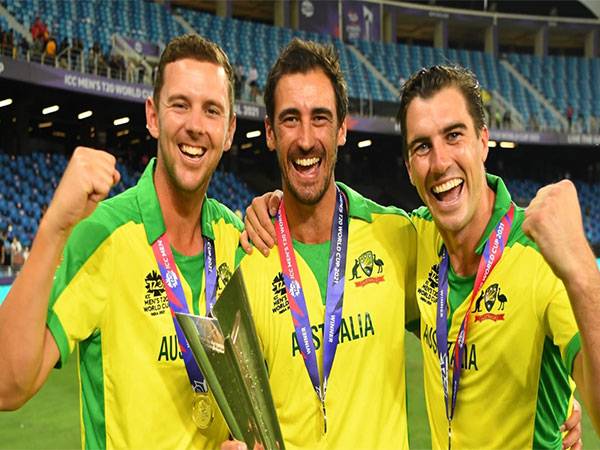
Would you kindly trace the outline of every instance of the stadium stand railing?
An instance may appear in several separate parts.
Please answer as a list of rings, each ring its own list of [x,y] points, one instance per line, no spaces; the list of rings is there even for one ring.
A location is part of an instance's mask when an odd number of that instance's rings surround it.
[[[427,46],[358,41],[348,44],[331,36],[219,16],[180,7],[170,9],[159,3],[140,0],[103,0],[87,1],[65,0],[1,0],[7,11],[28,30],[38,15],[43,18],[57,42],[81,40],[85,56],[68,52],[58,57],[54,63],[67,61],[69,68],[139,81],[140,77],[123,75],[127,68],[111,68],[107,56],[103,64],[98,64],[98,58],[88,54],[97,42],[103,55],[110,53],[113,35],[121,35],[161,45],[190,28],[221,44],[234,64],[241,64],[247,70],[253,66],[258,70],[258,86],[264,86],[268,70],[282,47],[294,37],[334,44],[339,53],[343,71],[346,75],[351,98],[384,103],[397,103],[396,95],[379,79],[382,75],[393,85],[399,87],[401,81],[423,66],[446,63],[457,63],[473,70],[491,97],[487,120],[493,128],[502,128],[600,133],[600,85],[596,81],[600,75],[600,59],[549,56],[544,58],[529,55],[512,53],[496,58],[484,52],[450,48],[442,49]],[[575,115],[570,130],[565,130],[561,120],[557,120],[556,111],[564,112],[570,103]],[[528,80],[536,92],[525,86],[504,66],[507,62]],[[375,68],[377,75],[348,48],[353,45]],[[382,111],[386,114],[393,109],[372,107],[359,110],[365,115]],[[538,93],[556,109],[552,112],[539,98]],[[511,116],[510,125],[501,119],[508,110]],[[42,62],[42,55],[27,54],[29,58]],[[7,19],[0,16],[0,26],[6,27]],[[151,74],[146,74],[144,81],[150,82]],[[190,27],[181,25],[181,20]]]

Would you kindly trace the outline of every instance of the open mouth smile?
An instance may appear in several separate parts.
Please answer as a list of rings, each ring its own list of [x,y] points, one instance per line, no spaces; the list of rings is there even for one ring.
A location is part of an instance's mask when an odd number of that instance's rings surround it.
[[[439,201],[446,202],[450,202],[456,200],[460,196],[464,184],[464,180],[460,178],[453,178],[431,188],[431,192],[435,198]]]
[[[185,155],[191,158],[200,158],[204,155],[206,151],[206,147],[186,145],[187,144],[179,144],[178,146],[181,152]]]
[[[292,162],[295,169],[297,171],[304,174],[308,174],[318,169],[321,163],[321,158],[317,157],[310,158],[298,158],[293,160]]]

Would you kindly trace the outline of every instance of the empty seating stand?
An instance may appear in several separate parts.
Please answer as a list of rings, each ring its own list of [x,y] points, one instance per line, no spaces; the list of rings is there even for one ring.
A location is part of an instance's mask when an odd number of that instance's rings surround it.
[[[67,164],[67,158],[61,154],[39,153],[16,156],[0,152],[0,230],[6,230],[10,224],[12,228],[11,235],[15,234],[24,245],[30,245],[37,230],[44,206],[49,204]],[[217,199],[235,211],[243,211],[255,195],[248,188],[246,184],[231,173],[219,170],[213,175],[207,196]],[[109,196],[116,195],[134,185],[139,178],[141,169],[133,169],[119,162],[117,168],[121,175],[121,180],[111,191]]]

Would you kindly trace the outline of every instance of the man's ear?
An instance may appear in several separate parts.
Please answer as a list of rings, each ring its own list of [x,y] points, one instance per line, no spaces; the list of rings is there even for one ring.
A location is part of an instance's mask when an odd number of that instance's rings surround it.
[[[228,127],[227,134],[224,144],[224,149],[223,147],[224,152],[230,150],[235,132],[237,123],[237,118],[235,113],[232,113],[229,123]]]
[[[415,184],[413,181],[411,172],[410,167],[410,162],[407,155],[407,157],[404,161],[405,165],[409,178],[410,181],[413,186],[415,186]]]
[[[276,150],[276,144],[275,131],[272,124],[270,119],[269,116],[265,116],[264,123],[266,135],[266,140],[267,146],[270,151],[272,151]]]
[[[339,147],[345,145],[346,141],[347,133],[347,118],[345,118],[342,122],[338,130],[337,135],[337,146]]]
[[[159,134],[158,117],[158,105],[155,104],[153,97],[150,96],[146,99],[145,104],[146,122],[146,127],[151,135],[154,139],[158,139]]]
[[[488,141],[489,143],[489,132],[488,127],[484,125],[481,130],[480,133],[480,141],[483,147],[482,150],[482,161],[484,164],[486,160],[489,152]]]

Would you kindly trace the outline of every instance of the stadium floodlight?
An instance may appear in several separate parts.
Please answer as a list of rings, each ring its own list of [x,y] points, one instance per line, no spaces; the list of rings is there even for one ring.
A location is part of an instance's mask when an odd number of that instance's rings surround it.
[[[251,138],[255,138],[261,136],[261,131],[259,130],[255,130],[246,133],[246,138],[251,139]]]
[[[492,140],[489,140],[488,143],[488,147],[491,148],[495,148],[497,146],[497,142]]]
[[[42,109],[42,114],[45,115],[53,113],[58,111],[59,110],[59,106],[57,105],[51,105],[53,106],[49,106]]]
[[[38,124],[38,128],[47,128],[52,127],[53,123],[50,121],[46,122],[42,122]]]
[[[113,124],[116,126],[122,125],[128,123],[129,123],[130,120],[129,117],[124,117],[113,120]]]
[[[509,141],[502,141],[500,142],[500,146],[501,148],[510,149],[514,149],[516,146],[515,142]]]
[[[94,113],[90,110],[86,110],[88,111],[84,111],[78,114],[78,119],[81,120],[92,116],[93,114]]]
[[[365,140],[358,142],[358,148],[363,148],[368,147],[372,145],[372,141],[370,139],[366,139],[368,140]]]
[[[12,98],[7,98],[5,99],[0,101],[0,107],[3,107],[11,105],[13,102]]]

